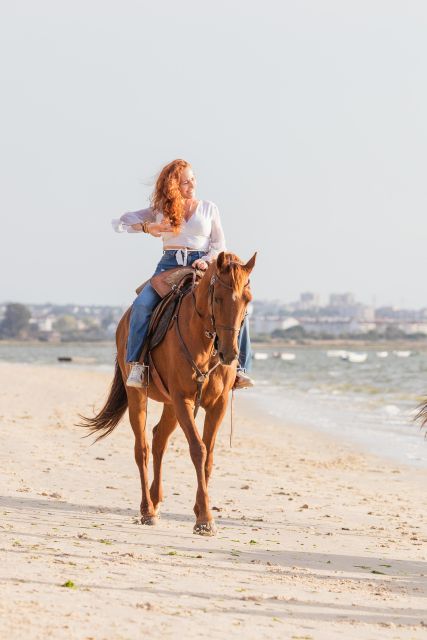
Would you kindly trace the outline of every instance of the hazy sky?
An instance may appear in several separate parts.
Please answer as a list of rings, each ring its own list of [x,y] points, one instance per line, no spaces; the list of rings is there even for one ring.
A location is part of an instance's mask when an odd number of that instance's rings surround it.
[[[257,249],[259,257],[252,281],[256,298],[294,300],[304,289],[320,293],[351,291],[366,303],[426,306],[427,207],[427,2],[406,0],[277,0],[85,1],[3,0],[0,25],[1,94],[0,106],[1,192],[0,300],[122,304],[132,300],[134,288],[151,274],[161,253],[160,241],[142,234],[114,234],[109,219],[146,206],[156,172],[176,156],[190,160],[198,177],[198,196],[218,203],[229,248],[247,260]]]

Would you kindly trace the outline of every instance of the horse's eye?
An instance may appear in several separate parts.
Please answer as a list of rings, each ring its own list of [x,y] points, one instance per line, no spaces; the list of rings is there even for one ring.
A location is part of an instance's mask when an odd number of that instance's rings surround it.
[[[221,302],[221,298],[215,296],[214,299],[215,303],[220,304]]]

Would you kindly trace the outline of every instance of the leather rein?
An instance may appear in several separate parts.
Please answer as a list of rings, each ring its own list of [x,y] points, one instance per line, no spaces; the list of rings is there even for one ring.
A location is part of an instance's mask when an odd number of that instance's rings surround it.
[[[221,364],[219,358],[213,366],[206,371],[202,371],[195,362],[182,336],[179,326],[179,313],[184,293],[181,292],[177,310],[174,316],[176,323],[176,329],[181,346],[188,361],[196,374],[196,379],[197,387],[194,410],[194,418],[196,417],[201,404],[202,390],[205,380],[209,378],[210,374]],[[211,278],[208,291],[208,298],[210,302],[210,318],[212,329],[204,332],[205,336],[213,341],[210,354],[208,359],[208,363],[216,354],[215,343],[215,339],[217,335],[217,327],[230,331],[239,332],[243,323],[244,317],[239,327],[216,324],[213,307],[214,299],[214,293],[216,282],[229,290],[233,290],[233,287],[224,282],[220,277],[218,273],[214,273]],[[194,291],[196,283],[196,273],[194,273],[191,291],[195,310],[200,318],[204,317],[197,308],[195,295]],[[244,289],[250,285],[250,280],[244,285]]]

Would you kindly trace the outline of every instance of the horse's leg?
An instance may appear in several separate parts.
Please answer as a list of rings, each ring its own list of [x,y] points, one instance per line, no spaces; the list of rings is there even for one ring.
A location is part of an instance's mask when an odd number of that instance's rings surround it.
[[[221,396],[215,403],[207,407],[206,406],[206,411],[203,434],[203,441],[206,447],[205,476],[207,485],[212,472],[213,464],[213,455],[216,437],[226,411],[227,405],[227,401],[226,397]],[[194,511],[198,516],[198,506],[197,501],[194,507]]]
[[[153,429],[152,451],[153,459],[153,468],[154,476],[150,491],[151,498],[156,515],[159,508],[159,503],[163,501],[162,476],[162,459],[168,443],[169,438],[177,425],[177,420],[175,411],[172,405],[165,404],[163,410],[159,423]]]
[[[197,513],[196,514],[196,523],[192,531],[201,535],[215,535],[216,529],[210,508],[205,474],[206,447],[198,432],[196,424],[193,415],[193,403],[183,398],[174,398],[174,406],[178,420],[184,432],[188,442],[191,456],[196,471],[198,486],[196,496]]]
[[[146,435],[145,423],[146,419],[146,397],[144,392],[133,388],[127,388],[129,413],[130,422],[135,436],[135,458],[140,474],[142,494],[140,508],[142,524],[153,525],[156,521],[154,508],[151,500],[148,481],[149,444]]]

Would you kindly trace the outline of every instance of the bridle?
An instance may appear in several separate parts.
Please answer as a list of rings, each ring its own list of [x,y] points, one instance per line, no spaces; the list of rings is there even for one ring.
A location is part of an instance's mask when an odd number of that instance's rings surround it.
[[[217,282],[229,290],[233,290],[233,287],[226,283],[219,277],[218,273],[214,273],[211,278],[209,287],[210,299],[210,303],[211,309],[210,318],[213,331],[212,332],[216,337],[217,333],[217,327],[227,331],[240,332],[242,326],[246,315],[246,313],[238,327],[230,326],[217,323],[215,319],[213,306],[214,300],[215,285]],[[250,284],[250,280],[249,279],[243,288],[247,288]]]
[[[222,280],[217,272],[211,276],[208,292],[208,298],[210,306],[210,316],[211,330],[205,330],[205,336],[211,339],[215,339],[218,333],[217,331],[217,327],[228,331],[236,332],[240,332],[243,323],[247,314],[245,314],[239,326],[230,326],[216,323],[214,312],[214,302],[215,284],[218,283],[230,290],[234,288]],[[194,295],[195,283],[195,279],[193,280],[192,292],[194,307],[199,317],[204,317],[197,308],[195,294]],[[243,288],[247,288],[251,284],[249,279]]]
[[[230,290],[234,288],[223,281],[217,272],[211,276],[208,292],[208,298],[210,305],[210,312],[211,330],[205,330],[204,335],[213,341],[212,348],[208,363],[211,358],[217,354],[215,347],[215,340],[217,336],[217,328],[239,333],[246,317],[246,313],[238,327],[234,326],[221,325],[216,323],[214,312],[214,298],[215,286],[217,283]],[[182,295],[177,310],[174,316],[176,329],[180,343],[187,358],[196,375],[197,388],[194,411],[195,418],[201,403],[202,390],[203,384],[215,368],[222,363],[219,358],[211,368],[204,372],[200,369],[194,360],[182,336],[179,326],[179,311],[182,299]],[[201,319],[204,315],[198,310],[195,297],[196,273],[194,273],[191,291],[195,311]],[[243,288],[246,288],[251,284],[249,279]]]

